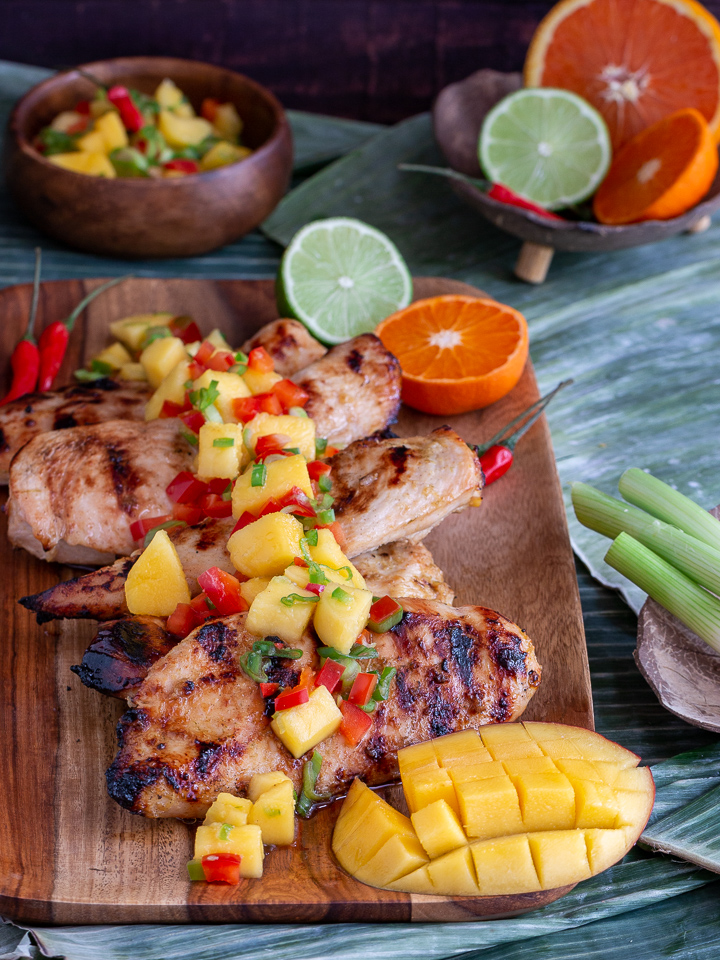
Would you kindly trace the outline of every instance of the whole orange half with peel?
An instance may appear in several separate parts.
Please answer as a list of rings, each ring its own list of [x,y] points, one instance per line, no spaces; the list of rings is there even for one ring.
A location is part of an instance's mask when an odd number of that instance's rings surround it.
[[[718,150],[704,117],[696,109],[684,109],[672,114],[639,133],[619,150],[593,199],[593,210],[600,223],[619,225],[653,219],[662,220],[678,216],[690,209],[707,193],[718,169]]]
[[[460,295],[444,295],[416,302],[385,319],[375,331],[383,343],[399,360],[403,375],[402,397],[404,402],[418,410],[435,415],[453,415],[488,406],[508,393],[520,379],[528,354],[529,338],[526,320],[517,310],[490,299],[483,299]]]
[[[540,23],[529,47],[524,70],[525,86],[559,87],[573,91],[588,100],[605,118],[615,150],[657,120],[685,107],[695,107],[704,116],[715,139],[720,141],[720,23],[696,0],[561,0]]]

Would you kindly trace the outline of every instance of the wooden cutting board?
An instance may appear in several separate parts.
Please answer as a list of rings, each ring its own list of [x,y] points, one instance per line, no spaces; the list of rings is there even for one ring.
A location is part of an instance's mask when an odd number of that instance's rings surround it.
[[[76,574],[69,569],[43,563],[6,544],[4,515],[0,541],[0,592],[4,629],[0,649],[2,671],[0,783],[0,913],[20,922],[74,924],[178,922],[305,922],[467,920],[524,911],[554,900],[563,889],[513,898],[439,898],[380,891],[352,880],[333,862],[329,840],[339,803],[300,824],[295,846],[269,852],[263,878],[233,887],[186,882],[185,863],[192,855],[194,830],[176,820],[146,821],[118,807],[106,795],[104,773],[115,752],[115,725],[124,705],[86,688],[68,668],[79,661],[94,633],[92,623],[78,621],[40,626],[16,601]],[[548,428],[543,417],[521,442],[510,474],[488,489],[482,506],[448,518],[426,541],[457,594],[457,604],[477,603],[492,607],[523,626],[534,640],[544,677],[525,717],[593,727],[589,672],[574,565]],[[218,325],[235,345],[276,315],[272,282],[133,279],[111,289],[92,304],[76,327],[58,384],[69,382],[72,372],[106,344],[108,322],[128,314],[164,310],[193,315],[205,332]],[[466,440],[480,443],[539,397],[530,362],[513,393],[487,410],[446,419]],[[29,284],[0,290],[0,355],[4,375],[11,350],[25,326],[31,295]],[[62,281],[42,284],[38,327],[65,316],[98,281]],[[403,408],[397,429],[399,435],[423,434],[444,421]],[[480,293],[455,281],[425,278],[416,280],[417,297],[451,292]],[[386,791],[389,798],[400,795],[397,787]]]

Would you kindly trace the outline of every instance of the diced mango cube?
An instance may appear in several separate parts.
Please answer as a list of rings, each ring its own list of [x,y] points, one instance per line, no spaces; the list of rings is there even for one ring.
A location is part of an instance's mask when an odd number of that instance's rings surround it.
[[[301,588],[284,576],[278,576],[271,579],[267,588],[256,596],[250,607],[245,626],[250,633],[263,637],[268,636],[277,636],[288,644],[298,643],[310,622],[317,599],[315,595]],[[283,603],[283,598],[293,598],[287,603]],[[297,596],[304,598],[304,602],[296,600]]]
[[[500,777],[504,776],[506,772],[504,763],[500,761],[491,761],[487,762],[474,763],[463,766],[452,766],[448,771],[455,786],[466,782]]]
[[[218,350],[229,352],[234,352],[233,349],[222,332],[219,328],[214,328],[210,332],[204,339],[209,342]]]
[[[133,352],[139,351],[143,340],[151,326],[168,326],[176,315],[168,312],[156,312],[128,316],[112,322],[109,327],[111,335],[124,344]]]
[[[286,443],[286,448],[297,448],[299,452],[306,460],[311,461],[315,459],[315,425],[312,419],[305,417],[297,417],[289,415],[273,415],[262,412],[254,417],[247,425],[247,438],[253,452],[258,437],[273,434],[278,434],[290,437],[290,442]]]
[[[591,876],[584,834],[582,830],[563,830],[546,832],[530,833],[528,837],[534,863],[542,889],[547,890],[576,883]]]
[[[317,530],[318,538],[317,545],[310,545],[309,550],[310,556],[313,561],[323,566],[340,572],[341,578],[358,588],[364,589],[366,585],[364,579],[359,572],[351,563],[338,544],[330,528]],[[348,568],[352,576],[348,578]]]
[[[586,760],[574,759],[559,759],[554,762],[556,768],[566,775],[571,781],[580,780],[599,782],[604,782],[603,778],[598,771],[594,763]]]
[[[184,97],[182,90],[169,78],[164,78],[156,89],[153,96],[161,108],[170,109],[177,106],[183,101]]]
[[[243,376],[246,384],[252,395],[257,395],[271,392],[273,387],[283,378],[280,375],[272,371],[267,372],[248,369]]]
[[[238,826],[214,822],[197,828],[195,843],[195,858],[200,859],[205,856],[223,853],[235,854],[241,857],[240,876],[244,878],[258,878],[262,876],[264,852],[261,829],[257,825],[249,824]]]
[[[319,743],[332,735],[339,727],[342,720],[342,715],[333,697],[325,686],[319,686],[312,691],[308,702],[275,713],[271,722],[272,729],[296,760]]]
[[[484,839],[524,832],[524,828],[517,791],[509,777],[502,777],[459,783],[456,788],[461,822],[467,835],[472,838]]]
[[[411,821],[420,842],[431,859],[437,858],[466,843],[467,839],[456,814],[447,802],[441,799],[417,811],[411,815]]]
[[[95,120],[94,127],[95,131],[99,133],[103,139],[105,152],[109,154],[113,150],[122,148],[127,146],[129,142],[127,134],[119,115],[114,111],[109,111]]]
[[[253,803],[257,800],[260,795],[280,783],[285,782],[291,782],[288,776],[284,773],[280,771],[272,771],[268,772],[254,774],[251,778],[248,787],[248,798]]]
[[[356,879],[377,887],[382,887],[419,868],[428,861],[418,838],[406,835],[394,834],[384,844],[366,863],[358,868],[355,874]]]
[[[188,358],[184,343],[179,337],[163,337],[153,341],[141,352],[140,361],[146,371],[150,383],[154,388],[158,388],[167,375],[182,361]]]
[[[213,125],[219,134],[225,139],[229,141],[236,142],[242,130],[243,124],[234,103],[228,102],[220,104],[217,108],[213,121]]]
[[[186,357],[178,362],[175,366],[165,377],[153,394],[146,405],[145,414],[145,421],[154,420],[160,416],[164,402],[168,401],[182,405],[184,401],[189,372],[190,361]],[[141,365],[141,370],[145,371],[145,367]],[[144,376],[147,380],[147,372]]]
[[[261,828],[263,843],[287,846],[293,843],[295,834],[295,817],[294,788],[292,782],[288,778],[263,792],[253,804],[248,819],[249,823],[255,824]]]
[[[244,826],[248,821],[248,816],[252,807],[252,803],[249,799],[240,798],[228,793],[220,793],[209,809],[205,817],[204,823],[226,823],[232,826]]]
[[[479,893],[484,896],[496,896],[527,893],[539,891],[541,887],[533,861],[527,836],[522,834],[481,841],[471,844],[470,849],[476,872]]]
[[[101,351],[94,359],[99,362],[107,364],[114,370],[119,370],[125,365],[132,362],[132,357],[125,347],[119,342],[115,342]]]
[[[238,475],[240,468],[240,459],[243,449],[242,428],[239,424],[206,422],[199,430],[197,473],[200,479],[207,480],[215,478],[232,480]]]
[[[524,827],[529,831],[558,830],[572,829],[575,825],[575,793],[569,779],[557,771],[553,773],[528,773],[521,777],[513,778],[513,782],[518,794]]]
[[[190,592],[183,568],[175,547],[165,530],[159,530],[145,549],[135,562],[128,573],[125,585],[125,593],[128,609],[132,614],[165,617],[173,613],[178,603],[190,603]]]
[[[280,512],[267,515],[237,531],[229,538],[227,548],[235,568],[248,577],[274,576],[280,575],[296,556],[300,555],[300,540],[304,534],[302,524],[295,518],[287,514]]]
[[[232,400],[249,396],[249,392],[241,376],[229,371],[219,371],[207,370],[193,382],[192,391],[198,391],[202,388],[210,388],[211,384],[215,382],[215,388],[219,393],[213,405],[225,423],[238,423],[237,417],[233,413]]]
[[[250,155],[252,151],[246,147],[233,144],[227,141],[219,141],[211,147],[209,151],[203,156],[199,162],[200,169],[204,171],[216,169],[240,161]]]
[[[77,144],[78,150],[87,153],[94,153],[107,154],[107,152],[104,136],[98,131],[93,129],[87,132],[77,140]]]
[[[260,593],[269,585],[271,578],[267,577],[255,577],[240,583],[240,592],[244,600],[251,605],[256,597]]]
[[[158,128],[171,147],[181,149],[185,147],[197,145],[211,135],[213,131],[210,123],[202,117],[185,117],[165,109],[160,109],[158,121]]]
[[[123,365],[118,371],[116,375],[118,379],[129,381],[147,382],[147,375],[142,365],[138,362],[131,362]]]
[[[545,756],[519,759],[513,759],[502,761],[502,765],[505,771],[512,779],[524,777],[530,774],[549,773],[557,773],[558,769],[550,758]]]
[[[256,515],[270,499],[279,499],[291,491],[293,487],[297,487],[310,498],[314,496],[305,457],[294,455],[266,464],[265,483],[261,486],[252,486],[252,467],[239,477],[233,491],[233,517],[238,518],[246,511]]]
[[[425,868],[436,893],[448,896],[469,896],[478,895],[478,889],[472,856],[469,847],[461,847],[437,859],[431,861]]]
[[[431,767],[435,769],[439,768],[439,762],[434,748],[433,741],[426,741],[400,749],[397,754],[401,777],[403,782],[411,775],[411,771],[423,767]]]
[[[428,767],[418,768],[412,773],[407,781],[403,780],[403,790],[409,810],[413,813],[438,800],[444,799],[455,812],[459,814],[458,801],[450,774],[447,770],[438,767],[434,768]]]
[[[435,739],[432,743],[440,765],[447,768],[469,764],[474,764],[492,760],[490,753],[484,745],[477,731],[472,729],[467,729]]]
[[[358,787],[351,791],[343,807],[351,800],[348,813],[339,817],[333,834],[332,849],[340,864],[354,876],[357,869],[367,863],[395,834],[416,839],[410,820],[359,781],[357,780]]]
[[[347,654],[355,643],[359,634],[366,626],[373,596],[370,591],[353,588],[348,585],[335,587],[331,584],[326,587],[315,610],[314,619],[314,626],[318,636],[323,645],[332,647],[342,654]]]
[[[589,863],[593,875],[601,872],[620,860],[626,852],[628,845],[624,831],[620,829],[587,829],[584,831]]]
[[[73,172],[112,179],[116,177],[116,171],[105,153],[99,150],[92,150],[50,155],[46,159],[50,162]]]
[[[614,827],[619,810],[618,804],[612,789],[602,782],[582,780],[572,780],[575,792],[576,802],[576,813],[575,826],[579,828],[591,828],[610,829]]]
[[[394,881],[387,884],[387,889],[416,894],[433,895],[437,893],[428,873],[428,865],[426,865]]]

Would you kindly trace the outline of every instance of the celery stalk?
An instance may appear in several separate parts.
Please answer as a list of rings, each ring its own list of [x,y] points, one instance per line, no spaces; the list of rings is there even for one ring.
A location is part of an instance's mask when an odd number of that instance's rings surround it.
[[[720,601],[628,534],[621,532],[614,541],[605,557],[607,563],[642,589],[666,609],[673,614],[716,651],[720,652]]]
[[[627,533],[707,590],[720,595],[720,551],[677,528],[660,520],[637,508],[607,495],[586,484],[574,482],[571,493],[572,500],[577,518],[583,525],[613,539],[623,532]]]
[[[626,501],[647,511],[657,518],[678,528],[720,551],[720,522],[699,505],[658,479],[637,468],[630,468],[624,472],[619,481],[619,491]]]

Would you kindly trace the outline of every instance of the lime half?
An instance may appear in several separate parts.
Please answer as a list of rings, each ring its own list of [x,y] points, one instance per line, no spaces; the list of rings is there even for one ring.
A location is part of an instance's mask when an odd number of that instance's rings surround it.
[[[547,209],[558,209],[584,200],[593,194],[605,176],[611,160],[611,142],[606,124],[599,112],[579,96],[566,90],[549,88],[525,88],[507,96],[494,106],[484,120],[479,139],[479,159],[486,176]]]
[[[372,332],[380,321],[410,303],[412,296],[412,281],[410,273],[399,251],[386,235],[363,222],[349,218],[330,218],[309,223],[293,237],[282,259],[278,276],[277,291],[278,306],[282,314],[301,320],[315,336],[326,343],[337,344],[363,333]]]

